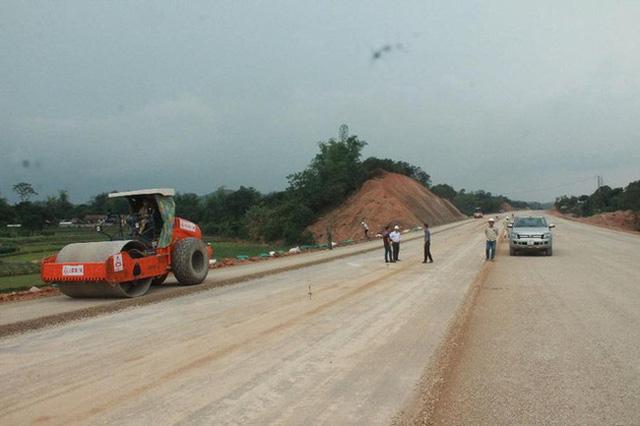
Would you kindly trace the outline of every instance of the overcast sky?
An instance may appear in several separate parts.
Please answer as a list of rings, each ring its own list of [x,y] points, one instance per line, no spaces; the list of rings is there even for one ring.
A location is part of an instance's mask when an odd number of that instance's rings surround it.
[[[98,192],[165,186],[203,195],[220,187],[253,186],[262,191],[285,189],[287,174],[303,169],[317,152],[317,142],[337,136],[339,124],[348,123],[350,131],[368,142],[363,156],[387,157],[420,165],[436,183],[449,183],[457,189],[484,189],[518,199],[548,201],[562,194],[592,193],[598,174],[611,186],[622,186],[640,177],[640,2],[636,1],[393,1],[145,1],[3,1],[0,23],[0,195],[15,201],[10,187],[20,181],[31,182],[43,197],[65,188],[76,203]]]

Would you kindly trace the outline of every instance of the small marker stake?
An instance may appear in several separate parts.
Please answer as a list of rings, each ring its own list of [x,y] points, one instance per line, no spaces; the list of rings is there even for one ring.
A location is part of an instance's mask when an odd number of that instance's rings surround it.
[[[312,295],[311,285],[308,286],[308,292],[309,298],[311,301]]]

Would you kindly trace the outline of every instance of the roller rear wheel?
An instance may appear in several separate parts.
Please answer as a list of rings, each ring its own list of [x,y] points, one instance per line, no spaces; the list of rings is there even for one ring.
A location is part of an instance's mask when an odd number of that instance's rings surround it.
[[[179,283],[183,285],[192,285],[201,283],[206,277],[208,273],[208,265],[209,261],[206,246],[201,240],[189,237],[176,242],[172,252],[172,271]]]

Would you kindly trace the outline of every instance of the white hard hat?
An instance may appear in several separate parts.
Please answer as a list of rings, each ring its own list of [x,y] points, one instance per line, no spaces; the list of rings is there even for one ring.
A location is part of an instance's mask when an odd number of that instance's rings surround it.
[[[494,222],[495,221],[494,218],[489,218],[488,221],[490,222]]]
[[[395,225],[394,228],[395,230],[399,230],[400,229],[398,225]]]

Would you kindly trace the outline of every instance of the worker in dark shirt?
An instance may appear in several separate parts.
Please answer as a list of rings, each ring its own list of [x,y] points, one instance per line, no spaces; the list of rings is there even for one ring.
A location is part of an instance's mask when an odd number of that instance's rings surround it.
[[[428,259],[430,261],[429,262],[433,263],[433,259],[430,251],[431,239],[431,234],[428,223],[424,223],[424,258],[423,263],[427,263]]]
[[[393,262],[393,257],[391,247],[391,243],[389,235],[389,226],[387,225],[382,233],[382,236],[385,253],[385,263]]]

